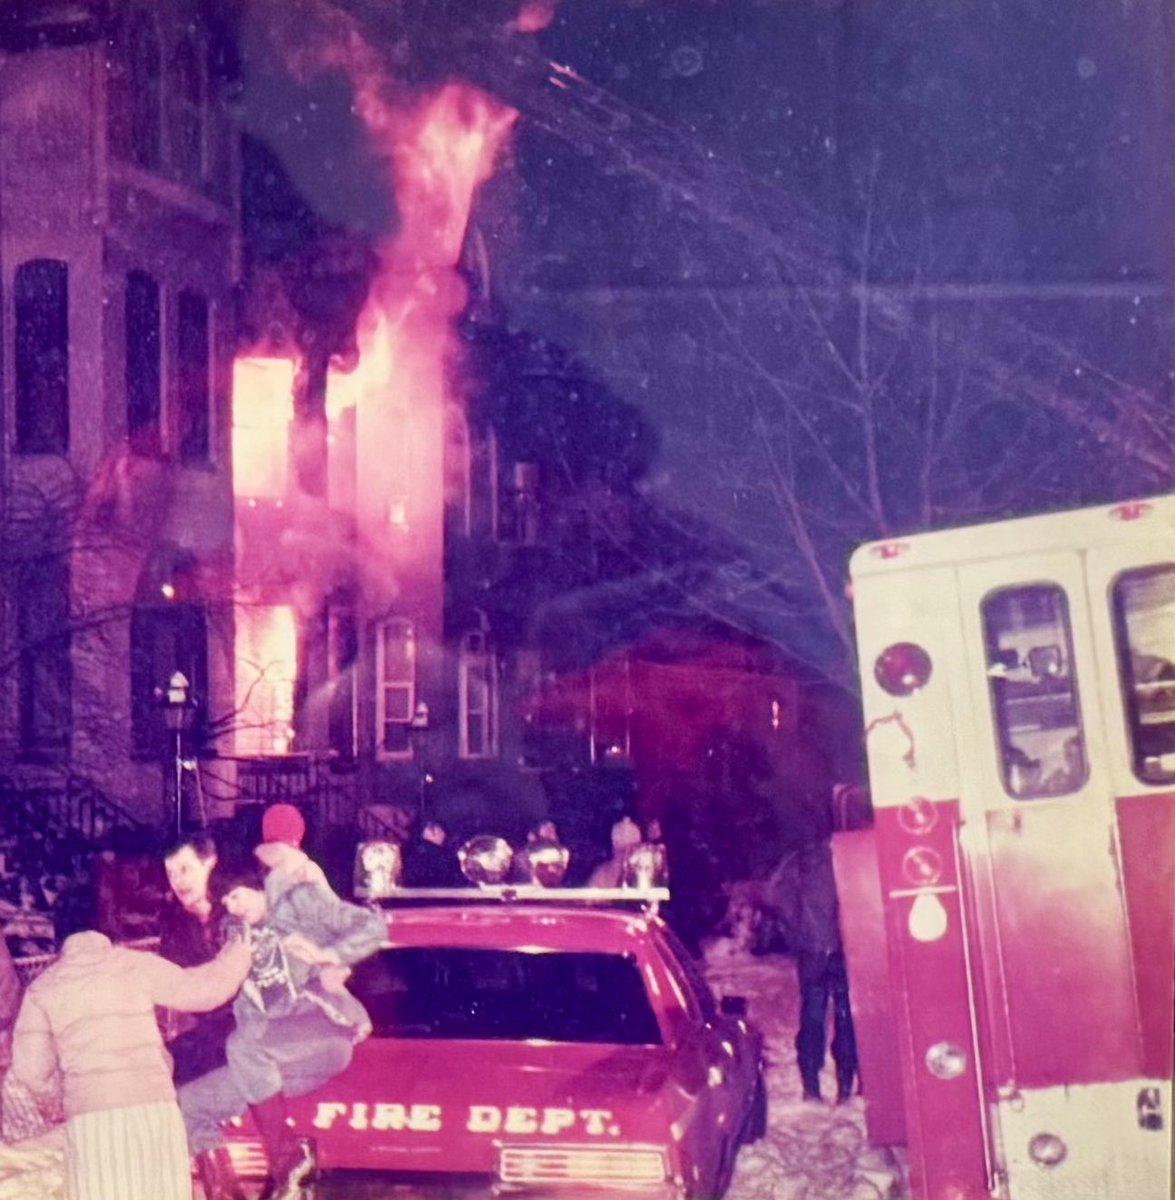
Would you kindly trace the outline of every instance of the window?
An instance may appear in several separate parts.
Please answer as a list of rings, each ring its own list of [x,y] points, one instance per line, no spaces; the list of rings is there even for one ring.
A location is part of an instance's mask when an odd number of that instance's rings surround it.
[[[552,1042],[623,1045],[656,1045],[663,1041],[638,964],[632,956],[599,952],[527,951],[438,946],[417,946],[386,950],[357,966],[350,986],[368,1009],[376,1037],[466,1040],[544,1040]]]
[[[161,134],[162,82],[160,41],[151,16],[143,11],[136,11],[129,18],[127,30],[127,55],[130,71],[129,91],[130,99],[130,138],[132,159],[138,165],[148,169],[157,169],[161,162]]]
[[[1036,584],[996,591],[983,602],[982,613],[987,657],[987,673],[1004,785],[1009,794],[1020,800],[1072,793],[1084,785],[1088,772],[1075,677],[1067,602],[1062,588],[1051,584]]]
[[[503,540],[529,546],[538,544],[540,523],[539,484],[539,469],[536,463],[520,462],[514,464],[511,485],[501,497],[503,505],[499,525],[500,535]]]
[[[178,451],[181,462],[187,465],[203,465],[210,460],[210,414],[209,316],[207,299],[187,290],[180,292],[178,303],[178,328],[176,393],[178,425]]]
[[[379,629],[377,647],[377,666],[379,685],[377,709],[379,751],[384,756],[409,757],[412,752],[409,735],[416,702],[416,640],[413,624],[407,620],[395,619],[383,623]]]
[[[445,411],[444,480],[444,498],[447,535],[469,536],[471,530],[471,450],[468,426],[464,413],[458,408],[450,406]]]
[[[177,46],[171,61],[171,77],[169,90],[172,107],[171,130],[171,162],[177,174],[190,183],[200,183],[204,172],[204,84],[200,57],[191,38],[185,38]]]
[[[1158,784],[1175,781],[1175,661],[1175,565],[1130,571],[1116,579],[1112,593],[1118,661],[1134,772],[1143,783]]]
[[[125,376],[128,438],[132,451],[144,454],[156,454],[160,451],[159,428],[161,388],[160,290],[153,278],[144,272],[132,271],[127,276],[125,303]]]
[[[72,676],[70,618],[70,579],[68,562],[62,555],[27,564],[18,579],[15,598],[18,645],[18,691],[20,746],[23,752],[35,754],[64,752],[68,746],[71,727]]]
[[[15,318],[16,448],[19,453],[67,454],[69,445],[69,359],[68,268],[64,262],[53,260],[34,260],[20,265],[15,276]]]
[[[459,750],[461,758],[482,758],[495,756],[498,751],[497,697],[498,683],[496,658],[483,631],[472,631],[462,638],[459,656],[459,694],[460,728]]]

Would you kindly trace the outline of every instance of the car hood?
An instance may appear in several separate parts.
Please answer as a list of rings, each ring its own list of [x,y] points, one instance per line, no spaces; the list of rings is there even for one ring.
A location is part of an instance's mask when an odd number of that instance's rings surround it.
[[[358,1046],[352,1066],[326,1086],[293,1103],[296,1128],[317,1138],[322,1166],[465,1172],[495,1171],[501,1145],[585,1145],[668,1144],[671,1125],[688,1105],[694,1088],[681,1056],[662,1047],[619,1047],[560,1043],[378,1039]]]

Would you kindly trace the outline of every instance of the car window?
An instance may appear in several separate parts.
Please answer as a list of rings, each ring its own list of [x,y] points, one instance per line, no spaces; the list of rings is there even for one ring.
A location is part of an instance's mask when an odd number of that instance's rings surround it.
[[[717,1018],[717,1005],[712,991],[702,972],[677,935],[668,926],[661,931],[671,953],[669,957],[669,967],[679,979],[695,1015],[700,1014],[702,1021],[711,1022]]]
[[[352,986],[369,1010],[376,1036],[449,1039],[538,1040],[624,1045],[661,1044],[660,1031],[637,963],[632,955],[552,951],[524,951],[452,947],[406,947],[386,950],[356,968]]]

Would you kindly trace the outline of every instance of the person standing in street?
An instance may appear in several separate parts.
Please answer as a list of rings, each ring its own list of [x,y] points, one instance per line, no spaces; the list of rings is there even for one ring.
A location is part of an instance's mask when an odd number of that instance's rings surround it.
[[[50,1103],[61,1088],[66,1123],[65,1200],[192,1200],[190,1161],[169,1060],[155,1017],[156,1005],[187,1012],[210,1011],[228,1000],[246,978],[250,963],[249,948],[239,941],[228,945],[211,962],[184,969],[157,955],[114,945],[107,936],[92,929],[97,914],[78,904],[60,932],[64,937],[60,958],[27,988],[15,1023],[11,1073],[39,1101]]]

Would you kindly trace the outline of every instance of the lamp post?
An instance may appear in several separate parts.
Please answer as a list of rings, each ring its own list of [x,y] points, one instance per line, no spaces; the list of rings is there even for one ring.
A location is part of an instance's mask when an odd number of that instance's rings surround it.
[[[175,832],[178,836],[183,831],[183,732],[190,724],[193,706],[188,678],[177,669],[171,676],[163,693],[163,710],[165,725],[172,737],[171,751],[173,760],[171,764]],[[165,805],[166,801],[166,786],[165,782]]]

